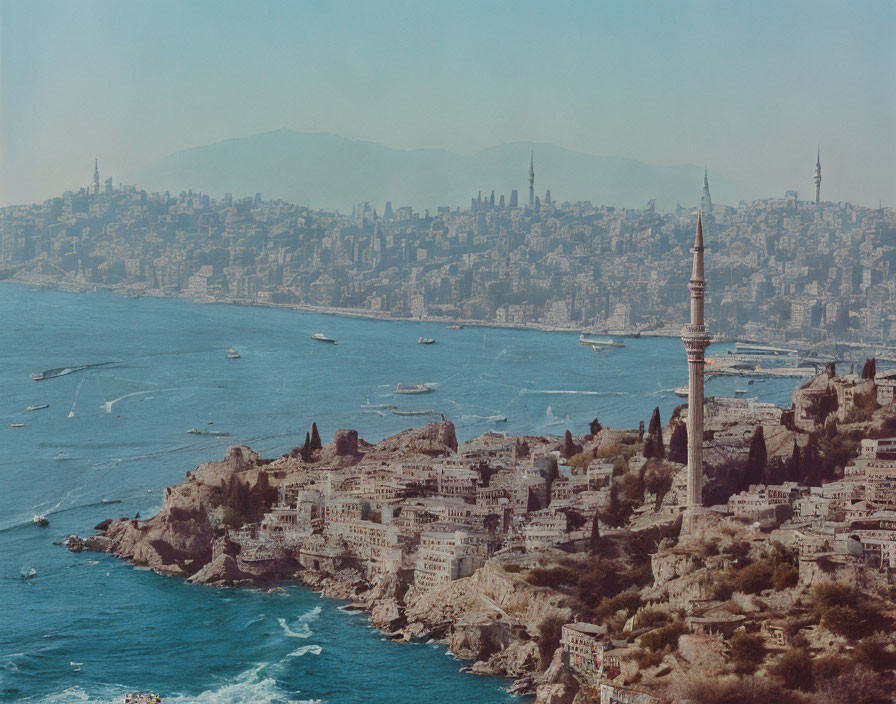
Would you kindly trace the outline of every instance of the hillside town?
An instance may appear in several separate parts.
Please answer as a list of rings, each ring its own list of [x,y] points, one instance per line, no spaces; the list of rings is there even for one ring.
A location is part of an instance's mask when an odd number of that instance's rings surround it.
[[[366,315],[617,332],[654,331],[677,333],[685,303],[686,254],[697,213],[692,205],[658,213],[651,202],[641,211],[588,203],[559,202],[549,191],[535,195],[534,163],[530,168],[528,198],[478,193],[467,208],[441,207],[434,214],[386,203],[381,213],[367,202],[354,207],[351,214],[325,212],[261,196],[215,198],[203,193],[148,193],[134,186],[102,185],[96,165],[92,185],[37,204],[0,208],[0,278],[29,283],[80,288],[110,286],[128,295],[185,296],[199,300],[288,305]],[[719,337],[806,345],[851,342],[882,346],[896,344],[896,210],[820,201],[820,163],[815,201],[799,200],[798,193],[731,206],[712,203],[707,177],[699,206],[713,234],[707,271],[714,283],[706,297],[707,312]]]
[[[861,375],[839,375],[832,366],[796,390],[790,410],[742,399],[706,398],[703,505],[695,520],[687,518],[687,413],[684,405],[663,425],[658,412],[639,429],[613,430],[595,421],[584,437],[511,437],[494,432],[458,445],[450,422],[432,423],[371,445],[344,429],[324,446],[314,426],[303,445],[277,459],[262,459],[247,447],[230,447],[223,461],[206,463],[166,493],[161,513],[145,522],[125,518],[104,523],[99,536],[69,539],[70,550],[98,549],[200,584],[272,586],[294,578],[371,614],[373,624],[396,640],[445,642],[456,656],[473,660],[472,673],[514,676],[516,692],[536,692],[538,702],[656,703],[718,701],[701,697],[699,687],[747,688],[753,701],[835,702],[889,699],[838,699],[834,694],[859,676],[868,692],[893,691],[896,539],[896,372],[877,372],[871,359]]]

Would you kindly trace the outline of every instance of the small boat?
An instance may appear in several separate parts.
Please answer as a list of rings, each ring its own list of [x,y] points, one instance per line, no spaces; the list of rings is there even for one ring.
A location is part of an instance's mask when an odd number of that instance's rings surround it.
[[[408,395],[417,394],[424,394],[433,392],[435,389],[424,384],[408,385],[398,384],[396,385],[395,394],[404,394]]]
[[[334,339],[326,337],[323,333],[318,332],[313,334],[310,338],[316,341],[337,345],[339,343]]]
[[[235,349],[231,348],[226,351],[226,359],[240,359],[241,355]]]
[[[24,427],[24,424],[22,423],[12,423],[11,422],[10,427],[15,428],[19,428]]]
[[[199,435],[219,437],[227,437],[231,434],[228,432],[222,432],[205,430],[201,430],[195,427],[187,431],[187,434],[195,435]]]
[[[674,389],[674,394],[678,396],[687,398],[689,394],[689,388],[686,386],[682,386]]]
[[[70,661],[70,666],[72,670],[72,671],[76,672],[81,671],[81,666],[84,664],[79,662]]]
[[[419,337],[418,340],[418,344],[426,345],[430,345],[435,343],[436,341],[435,339],[431,338]]]
[[[35,514],[32,520],[34,524],[43,527],[49,525],[49,520],[45,516],[40,514]]]
[[[46,404],[41,404],[30,406],[29,406],[25,409],[28,411],[33,411],[48,408],[49,404],[44,403]]]
[[[434,416],[438,416],[444,419],[444,415],[442,413],[431,410],[402,411],[398,410],[392,410],[392,413],[397,416],[421,416],[425,415]]]
[[[361,404],[361,409],[382,409],[391,410],[397,408],[396,406],[389,404],[371,404],[368,398],[365,403]]]
[[[612,338],[597,338],[587,337],[583,332],[579,337],[580,344],[590,346],[596,351],[602,351],[603,349],[616,348],[621,348],[625,347],[624,343],[614,341]]]
[[[100,501],[104,504],[117,504],[121,503],[121,499],[108,499],[104,498]]]
[[[115,363],[109,360],[105,362],[75,366],[50,369],[31,373],[30,378],[35,381],[44,380],[73,373],[84,370],[103,366]]]
[[[27,569],[23,567],[20,573],[21,580],[26,581],[34,578],[37,574],[37,570],[33,567]]]
[[[460,330],[464,329],[465,326],[462,324],[454,324],[446,326],[446,329],[451,330]]]
[[[735,394],[738,395],[742,395],[746,394],[747,390],[742,388],[739,388],[735,389]]]

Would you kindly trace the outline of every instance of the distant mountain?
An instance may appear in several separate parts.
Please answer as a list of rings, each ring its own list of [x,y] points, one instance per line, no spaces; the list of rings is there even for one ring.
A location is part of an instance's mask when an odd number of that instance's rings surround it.
[[[485,199],[494,188],[497,201],[503,193],[508,199],[511,189],[517,188],[521,205],[527,202],[530,149],[535,151],[536,195],[543,199],[546,188],[557,201],[591,200],[595,204],[642,208],[652,198],[660,209],[674,207],[676,203],[691,207],[699,202],[704,168],[693,165],[659,166],[646,164],[633,159],[587,155],[544,143],[511,143],[489,148],[469,156],[434,149],[400,150],[365,141],[351,140],[327,133],[303,133],[284,129],[239,139],[232,139],[174,153],[131,174],[128,180],[149,191],[179,192],[190,188],[218,197],[228,192],[240,197],[261,192],[265,199],[279,198],[317,208],[350,210],[353,204],[368,201],[381,212],[387,199],[395,208],[408,204],[419,210],[445,205],[466,208],[481,189]],[[711,174],[711,193],[717,202],[720,195],[742,193],[735,184]]]

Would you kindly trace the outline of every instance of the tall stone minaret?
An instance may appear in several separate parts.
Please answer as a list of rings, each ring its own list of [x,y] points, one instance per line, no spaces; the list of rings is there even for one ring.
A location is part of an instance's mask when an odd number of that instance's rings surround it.
[[[704,376],[704,350],[710,343],[704,319],[704,296],[705,290],[703,246],[702,214],[698,213],[697,226],[693,249],[693,268],[689,283],[690,295],[690,323],[685,325],[682,332],[682,339],[687,353],[689,377],[687,428],[688,444],[687,488],[687,507],[698,507],[702,505],[703,462],[702,457],[703,434]]]
[[[702,190],[701,203],[701,211],[704,213],[712,213],[712,204],[708,182],[708,172],[705,166],[703,192]]]
[[[817,154],[817,158],[814,175],[815,191],[815,204],[819,206],[820,198],[820,187],[822,179],[820,160],[820,145]]]
[[[534,206],[534,182],[535,178],[534,169],[534,150],[533,148],[530,158],[530,166],[528,175],[529,189],[529,204],[530,208]]]
[[[98,160],[95,159],[95,168],[93,176],[93,191],[94,195],[98,195],[100,191],[100,181],[98,169]]]

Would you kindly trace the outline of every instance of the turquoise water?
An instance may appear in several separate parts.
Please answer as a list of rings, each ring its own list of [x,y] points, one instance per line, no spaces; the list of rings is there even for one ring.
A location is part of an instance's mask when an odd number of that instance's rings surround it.
[[[584,432],[593,416],[613,426],[634,426],[658,405],[664,421],[679,401],[670,391],[687,380],[682,342],[674,339],[628,339],[625,348],[598,354],[578,344],[577,334],[474,328],[450,332],[441,325],[352,319],[265,308],[197,304],[156,298],[125,299],[108,292],[77,294],[0,284],[0,544],[0,701],[119,701],[130,688],[155,690],[174,702],[276,702],[321,700],[329,703],[508,702],[504,680],[458,674],[459,663],[438,646],[389,643],[367,625],[366,616],[337,611],[338,603],[298,588],[279,594],[200,588],[137,569],[104,555],[70,553],[51,543],[73,533],[87,533],[104,517],[157,512],[162,490],[204,460],[221,459],[228,444],[244,443],[271,457],[298,446],[314,420],[326,442],[337,428],[353,427],[370,442],[427,420],[423,417],[399,417],[359,408],[362,403],[391,403],[408,410],[434,409],[455,422],[461,440],[491,430],[534,434]],[[115,365],[40,382],[30,381],[29,371],[110,360]],[[795,381],[771,380],[748,387],[759,399],[788,404]],[[396,383],[438,383],[435,393],[404,398],[391,392]],[[710,379],[707,394],[729,395],[744,381]],[[186,430],[209,423],[230,438],[186,435]],[[339,340],[338,347],[314,342],[309,335],[319,331]],[[30,522],[34,513],[46,513],[51,525],[41,529]],[[240,360],[224,359],[229,346],[243,354]],[[418,336],[437,338],[436,345],[417,345]],[[49,409],[25,412],[26,406],[49,402]],[[19,574],[32,568],[38,573],[26,583]],[[122,499],[121,505],[102,505],[102,498]],[[488,416],[507,416],[498,426]]]

